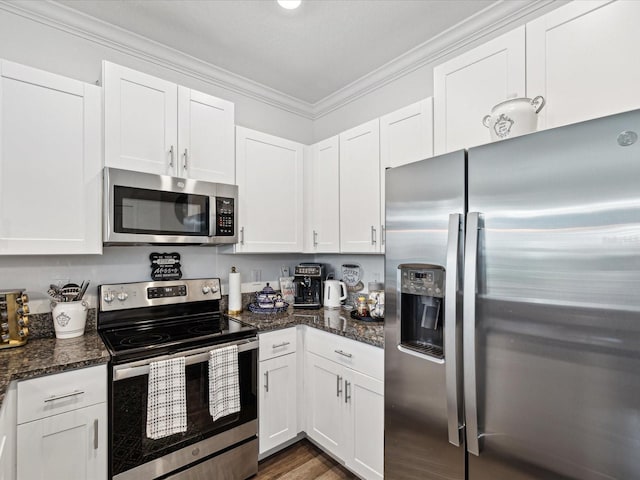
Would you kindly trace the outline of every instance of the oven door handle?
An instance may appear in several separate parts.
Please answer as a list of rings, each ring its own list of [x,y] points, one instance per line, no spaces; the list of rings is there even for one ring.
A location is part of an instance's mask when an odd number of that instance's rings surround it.
[[[247,351],[257,349],[259,344],[258,339],[255,337],[250,339],[233,342],[228,342],[223,344],[210,347],[205,347],[175,354],[156,357],[127,364],[114,366],[113,369],[113,381],[116,381],[148,374],[150,370],[150,364],[154,362],[176,358],[185,357],[185,365],[190,365],[208,361],[210,357],[210,351],[233,345],[238,345],[238,353]]]

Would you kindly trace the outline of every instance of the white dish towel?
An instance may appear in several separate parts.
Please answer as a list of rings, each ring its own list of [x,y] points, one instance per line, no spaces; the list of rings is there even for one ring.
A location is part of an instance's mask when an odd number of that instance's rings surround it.
[[[146,432],[148,438],[159,439],[177,433],[185,432],[187,428],[185,361],[183,357],[151,363],[148,381],[148,398]]]
[[[238,352],[237,345],[226,346],[210,351],[209,368],[209,405],[210,413],[214,421],[224,416],[240,411],[240,398],[238,366]]]

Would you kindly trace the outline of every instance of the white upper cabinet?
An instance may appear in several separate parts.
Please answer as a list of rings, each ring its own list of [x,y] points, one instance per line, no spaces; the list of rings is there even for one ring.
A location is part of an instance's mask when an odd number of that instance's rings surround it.
[[[380,174],[381,196],[381,246],[384,252],[385,233],[385,169],[403,165],[433,156],[433,99],[430,97],[388,114],[380,118]]]
[[[377,253],[381,252],[380,181],[380,147],[379,118],[339,134],[340,144],[340,248],[342,253]]]
[[[493,106],[513,95],[520,97],[525,96],[525,27],[523,26],[469,51],[434,68],[434,145],[435,155],[490,142],[489,132],[482,122],[483,117],[488,114]]]
[[[234,250],[239,253],[303,252],[303,226],[302,222],[303,202],[303,145],[299,143],[242,127],[236,127],[236,179],[239,191],[238,231],[240,236]]]
[[[234,132],[234,104],[230,102],[184,87],[178,86],[178,176],[223,183],[235,184]]]
[[[150,75],[104,61],[103,66],[105,137],[105,163],[108,166],[151,173],[227,183],[234,183],[234,107],[231,103]]]
[[[636,49],[640,42],[640,29],[637,24],[640,19],[640,1],[580,1],[563,6],[527,24],[527,84],[528,96],[542,95],[546,100],[546,105],[539,115],[539,128],[550,128],[633,109],[640,107],[640,63],[637,59]]]
[[[0,61],[0,254],[100,254],[102,250],[101,219],[101,116],[99,87],[7,61]]]
[[[305,160],[305,252],[312,253],[338,253],[340,249],[340,233],[339,226],[340,222],[339,147],[339,137],[335,136],[311,146]]]

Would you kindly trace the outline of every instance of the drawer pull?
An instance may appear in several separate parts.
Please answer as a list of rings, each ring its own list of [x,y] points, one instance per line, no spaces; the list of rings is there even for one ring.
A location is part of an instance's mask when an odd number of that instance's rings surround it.
[[[54,401],[71,397],[83,394],[86,392],[77,390],[73,392],[61,395],[53,396],[44,399],[45,404],[46,403]]]
[[[273,344],[272,347],[274,349],[285,346],[290,345],[290,342],[286,341],[279,344]]]
[[[344,352],[345,351],[339,350],[334,350],[337,354],[350,358],[352,357],[352,354]]]

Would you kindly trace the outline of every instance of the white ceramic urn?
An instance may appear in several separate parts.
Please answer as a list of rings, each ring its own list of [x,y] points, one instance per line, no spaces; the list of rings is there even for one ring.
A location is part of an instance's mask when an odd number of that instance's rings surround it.
[[[490,115],[486,115],[482,121],[489,130],[492,141],[500,140],[517,136],[533,132],[537,130],[537,123],[538,119],[537,114],[541,111],[545,104],[545,99],[541,96],[537,96],[533,99],[525,98],[514,98],[501,102],[493,107]]]

